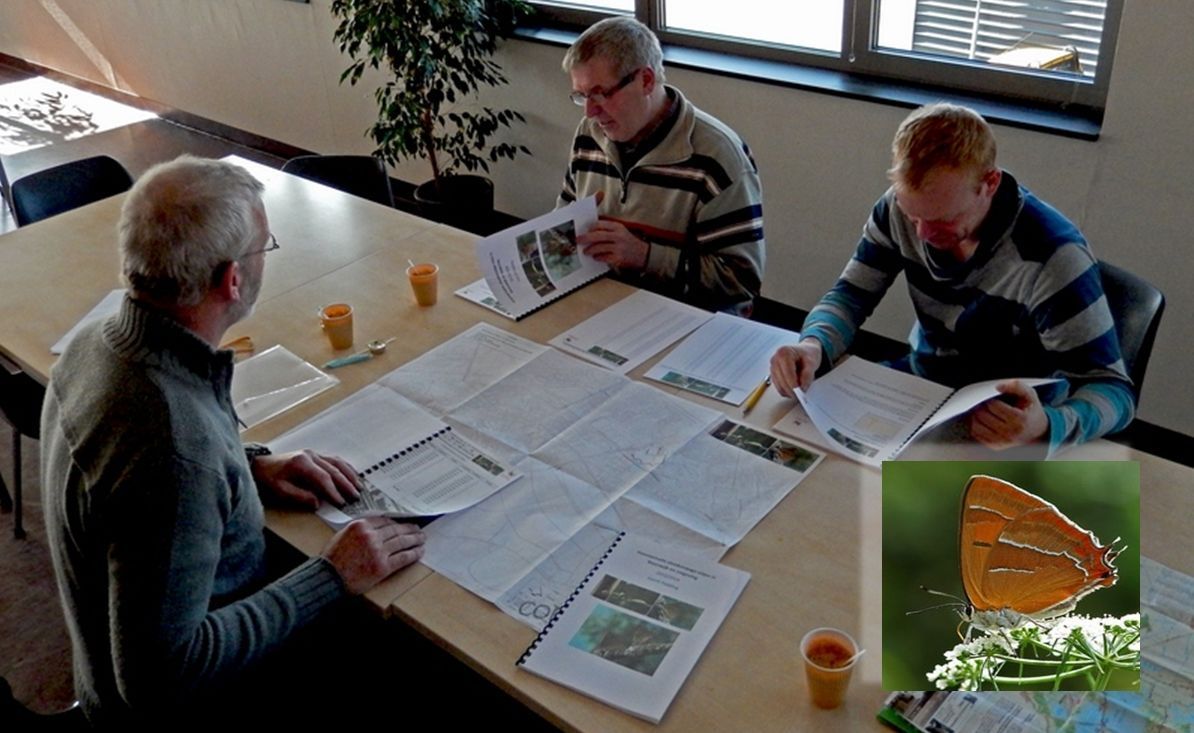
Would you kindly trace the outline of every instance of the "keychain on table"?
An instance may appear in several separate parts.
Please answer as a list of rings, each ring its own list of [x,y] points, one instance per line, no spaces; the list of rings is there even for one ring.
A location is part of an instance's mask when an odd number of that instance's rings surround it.
[[[326,369],[332,369],[361,362],[370,359],[375,355],[383,354],[386,351],[387,345],[396,339],[396,337],[391,337],[385,340],[376,340],[372,341],[367,344],[367,349],[347,356],[331,360],[322,366]]]

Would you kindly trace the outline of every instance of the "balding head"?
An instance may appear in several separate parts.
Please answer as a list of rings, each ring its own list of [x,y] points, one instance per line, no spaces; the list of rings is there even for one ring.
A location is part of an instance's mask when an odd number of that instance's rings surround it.
[[[211,287],[219,269],[225,264],[236,261],[263,235],[264,213],[261,196],[264,187],[243,168],[221,161],[184,156],[156,166],[145,173],[131,189],[123,206],[119,229],[122,274],[133,292],[160,303],[186,307],[198,304]]]

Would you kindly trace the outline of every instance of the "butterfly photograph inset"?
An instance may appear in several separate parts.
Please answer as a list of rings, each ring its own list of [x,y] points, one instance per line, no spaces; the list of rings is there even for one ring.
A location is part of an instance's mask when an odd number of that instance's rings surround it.
[[[1139,467],[1133,462],[886,462],[883,468],[883,687],[892,691],[933,689],[926,677],[961,640],[1033,625],[1043,633],[1070,615],[1119,617],[1139,611]]]

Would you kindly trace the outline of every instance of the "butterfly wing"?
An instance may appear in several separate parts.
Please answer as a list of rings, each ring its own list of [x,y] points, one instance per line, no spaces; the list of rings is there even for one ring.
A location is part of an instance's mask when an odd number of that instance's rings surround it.
[[[1053,508],[1030,511],[1017,518],[1005,527],[996,546],[987,559],[985,594],[1026,615],[1045,617],[1067,613],[1082,597],[1099,588],[1113,585],[1118,578],[1109,558],[1111,547],[1101,547],[1093,534],[1079,527]]]
[[[978,611],[1009,609],[1040,618],[1068,612],[1080,598],[1095,590],[1115,584],[1117,573],[1111,564],[1114,554],[1112,548],[1101,546],[1095,536],[1072,522],[1051,504],[1005,481],[987,476],[974,476],[963,492],[960,534],[960,550],[963,585],[970,603]]]
[[[1016,488],[1007,482],[989,476],[973,476],[966,485],[962,498],[959,551],[963,585],[968,600],[975,609],[981,611],[996,609],[999,598],[988,598],[986,576],[990,555],[1005,527],[1021,514],[1040,507],[1041,502],[1033,496],[1017,489],[1013,492],[1006,491],[1008,487]]]

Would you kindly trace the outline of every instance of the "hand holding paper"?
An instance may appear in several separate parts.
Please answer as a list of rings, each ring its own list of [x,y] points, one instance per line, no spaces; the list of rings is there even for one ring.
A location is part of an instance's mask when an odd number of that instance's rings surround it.
[[[1018,379],[996,384],[996,390],[1012,399],[993,398],[974,408],[969,417],[969,431],[975,440],[994,450],[1001,450],[1036,441],[1048,432],[1048,420],[1036,391]]]
[[[781,346],[771,358],[770,367],[771,381],[780,395],[787,398],[794,398],[796,388],[806,391],[811,388],[816,372],[822,362],[822,350],[819,342],[810,338],[793,345]]]
[[[588,231],[577,236],[577,240],[586,255],[620,270],[643,270],[646,266],[651,245],[636,236],[622,223],[612,219],[602,218]]]

